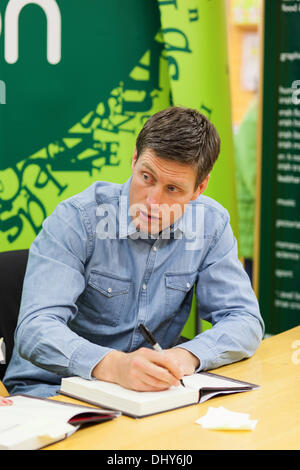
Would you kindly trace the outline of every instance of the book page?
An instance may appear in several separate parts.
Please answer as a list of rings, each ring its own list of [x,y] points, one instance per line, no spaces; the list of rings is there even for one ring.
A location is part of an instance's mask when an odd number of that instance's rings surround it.
[[[21,396],[11,396],[9,397],[13,404],[9,406],[0,407],[0,443],[4,433],[12,430],[16,433],[34,434],[40,428],[39,432],[56,434],[60,430],[66,431],[67,430],[71,431],[75,427],[68,424],[69,419],[78,414],[96,412],[100,414],[111,413],[97,408],[72,405],[59,402],[28,397],[19,395]]]
[[[67,435],[71,435],[79,428],[65,422],[58,422],[53,419],[43,419],[40,417],[35,417],[28,421],[21,423],[16,421],[5,426],[5,429],[1,424],[0,439],[0,448],[19,448],[21,449],[32,448],[32,449],[41,447],[52,441],[63,439]],[[23,445],[27,443],[26,447]]]
[[[82,384],[88,388],[103,392],[106,392],[112,396],[137,402],[148,402],[154,400],[158,400],[160,396],[168,399],[175,395],[181,394],[186,395],[186,389],[181,385],[177,387],[170,387],[168,390],[151,392],[143,392],[131,390],[125,388],[117,384],[96,380],[87,381],[87,380],[75,377],[77,378],[72,378],[76,384]]]
[[[231,380],[226,378],[218,377],[211,375],[209,375],[198,373],[192,375],[183,377],[183,381],[185,386],[193,389],[210,388],[228,388],[226,389],[235,388],[243,388],[247,389],[252,387],[246,384]]]
[[[68,421],[76,412],[73,407],[68,408],[48,401],[21,396],[11,396],[10,399],[13,403],[12,405],[0,407],[0,448],[21,448],[26,442],[29,447],[41,444],[44,438],[46,443],[52,440],[63,438],[67,434],[75,432],[77,428],[69,424]],[[35,439],[40,436],[39,442]]]
[[[185,387],[181,385],[177,387],[171,387],[165,391],[146,392],[136,391],[127,389],[119,385],[99,380],[88,380],[77,377],[62,378],[61,392],[88,402],[115,409],[127,414],[137,416],[142,416],[155,413],[198,402],[199,396],[199,391],[195,389]]]
[[[62,422],[66,422],[73,416],[80,413],[96,411],[101,413],[101,409],[94,409],[90,407],[79,407],[75,405],[74,406],[69,404],[65,405],[58,402],[36,398],[32,398],[19,395],[17,396],[10,396],[9,398],[13,403],[13,405],[0,407],[0,432],[5,429],[6,426],[13,423],[16,424],[20,424],[26,422],[30,423],[34,416],[40,417],[44,420],[53,420]]]

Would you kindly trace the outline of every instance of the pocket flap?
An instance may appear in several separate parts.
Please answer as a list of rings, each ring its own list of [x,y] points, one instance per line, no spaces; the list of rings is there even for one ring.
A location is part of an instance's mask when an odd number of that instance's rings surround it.
[[[188,292],[193,286],[197,276],[197,271],[193,273],[165,273],[166,285],[168,287],[174,289],[180,290],[186,292]]]
[[[91,271],[88,282],[89,285],[108,297],[112,297],[117,295],[126,294],[129,292],[131,281],[130,279],[123,279],[113,275],[109,275],[100,273],[95,271]]]

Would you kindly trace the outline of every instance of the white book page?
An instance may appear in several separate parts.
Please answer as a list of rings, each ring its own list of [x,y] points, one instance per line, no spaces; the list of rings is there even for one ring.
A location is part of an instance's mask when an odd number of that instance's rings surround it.
[[[54,401],[31,398],[23,396],[10,396],[9,398],[13,403],[12,405],[0,407],[0,440],[3,433],[12,429],[16,431],[17,427],[25,427],[34,430],[41,422],[45,430],[52,422],[51,427],[55,422],[55,427],[59,426],[62,429],[66,428],[63,426],[68,422],[70,418],[80,413],[91,412],[95,410],[91,407],[84,407],[80,406],[64,405]],[[102,411],[100,409],[96,409],[97,413]],[[70,426],[70,430],[74,428]]]
[[[45,420],[53,420],[62,422],[66,422],[73,416],[80,413],[88,412],[92,412],[94,408],[86,407],[81,407],[61,404],[58,402],[23,396],[10,396],[9,398],[13,403],[13,405],[0,407],[0,431],[5,428],[6,425],[13,423],[24,423],[25,421],[29,423],[35,417]],[[95,411],[102,411],[98,409]]]
[[[185,376],[183,379],[185,386],[193,389],[210,388],[235,388],[239,387],[247,389],[248,388],[246,385],[237,383],[236,381],[232,381],[230,380],[204,374],[199,373],[188,376]]]
[[[131,390],[125,388],[117,384],[96,380],[90,380],[82,379],[77,377],[65,379],[67,383],[68,382],[79,385],[83,385],[89,389],[95,391],[104,392],[110,395],[127,400],[141,403],[142,402],[146,402],[160,400],[162,397],[167,400],[175,395],[180,395],[178,394],[187,395],[187,389],[181,385],[177,387],[170,387],[170,389],[158,392],[143,392]],[[74,392],[77,390],[74,388]]]
[[[35,437],[41,437],[41,443],[44,437],[46,444],[48,439],[57,439],[62,438],[67,434],[73,433],[77,428],[69,424],[68,421],[72,416],[80,412],[79,408],[69,407],[43,400],[20,396],[10,397],[10,399],[14,404],[0,407],[0,446],[10,448],[16,446],[20,443],[28,443],[30,449],[30,442],[34,442]]]

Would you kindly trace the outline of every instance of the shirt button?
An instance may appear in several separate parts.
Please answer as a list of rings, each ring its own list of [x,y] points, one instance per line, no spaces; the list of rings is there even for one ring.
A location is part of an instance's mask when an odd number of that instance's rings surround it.
[[[142,288],[144,289],[142,290],[146,290],[147,287],[146,284],[143,284]]]
[[[188,288],[192,287],[191,286],[190,283],[187,283],[186,286]]]
[[[113,289],[109,288],[106,290],[110,293],[113,291],[111,290]]]
[[[157,247],[155,246],[153,247],[153,251],[157,252],[155,251],[157,251]]]

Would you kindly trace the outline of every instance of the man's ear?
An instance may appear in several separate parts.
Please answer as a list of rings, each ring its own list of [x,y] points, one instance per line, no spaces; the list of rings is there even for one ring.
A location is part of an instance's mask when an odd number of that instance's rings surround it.
[[[208,185],[209,179],[210,178],[210,174],[200,183],[195,191],[191,200],[195,200],[197,197],[205,191]]]
[[[137,159],[137,149],[135,148],[133,153],[132,160],[131,168],[133,169],[136,163]]]

